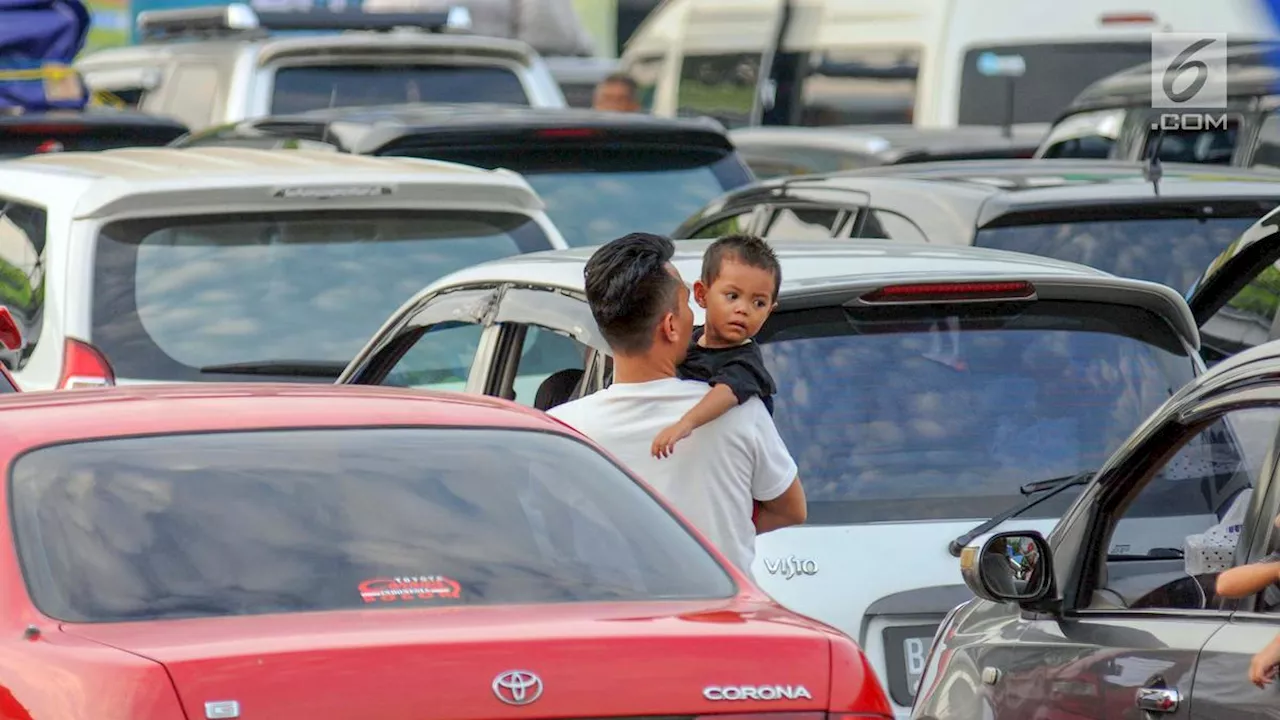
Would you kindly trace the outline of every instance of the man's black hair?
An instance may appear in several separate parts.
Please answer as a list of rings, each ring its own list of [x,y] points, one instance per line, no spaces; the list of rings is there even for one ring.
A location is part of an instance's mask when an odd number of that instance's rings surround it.
[[[760,237],[743,234],[736,234],[722,237],[711,244],[704,254],[701,276],[703,284],[709,287],[719,275],[723,262],[728,258],[743,264],[772,273],[775,281],[773,300],[777,299],[782,276],[780,264],[774,252],[767,242]]]
[[[616,354],[637,355],[646,352],[652,346],[656,325],[665,313],[675,311],[679,298],[678,289],[681,283],[666,268],[674,253],[674,244],[669,238],[647,233],[632,233],[608,243],[597,250],[586,263],[584,274],[586,295],[594,318],[604,338]]]
[[[629,75],[624,72],[614,72],[605,77],[600,83],[600,85],[617,83],[627,85],[630,95],[636,96],[639,90],[638,83]]]

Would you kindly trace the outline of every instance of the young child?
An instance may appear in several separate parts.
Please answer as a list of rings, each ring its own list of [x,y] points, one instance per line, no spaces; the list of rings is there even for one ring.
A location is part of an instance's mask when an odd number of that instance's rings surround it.
[[[774,252],[762,238],[745,235],[730,235],[714,241],[704,255],[701,277],[693,285],[693,297],[706,312],[706,325],[695,328],[686,359],[678,368],[679,377],[707,382],[713,386],[711,391],[676,423],[660,432],[653,442],[651,450],[655,457],[664,458],[670,456],[676,444],[698,428],[753,397],[759,397],[772,415],[774,383],[764,364],[758,345],[752,340],[776,306],[782,271]]]

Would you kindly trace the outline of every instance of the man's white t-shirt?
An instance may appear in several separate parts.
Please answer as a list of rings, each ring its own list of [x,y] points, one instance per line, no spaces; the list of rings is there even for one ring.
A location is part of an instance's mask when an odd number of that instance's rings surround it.
[[[583,398],[553,408],[547,413],[570,425],[614,455],[665,498],[732,561],[748,575],[754,558],[755,530],[751,520],[752,500],[770,501],[781,495],[796,478],[797,468],[763,403],[755,397],[699,428],[676,445],[672,455],[662,460],[651,456],[652,443],[659,432],[676,422],[712,389],[702,382],[670,378],[641,383],[617,383]]]

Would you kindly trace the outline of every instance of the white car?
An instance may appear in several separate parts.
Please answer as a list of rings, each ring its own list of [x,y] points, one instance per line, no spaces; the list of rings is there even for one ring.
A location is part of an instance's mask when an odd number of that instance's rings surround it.
[[[1035,256],[974,248],[849,239],[772,242],[783,268],[779,307],[757,338],[778,388],[774,421],[797,462],[809,502],[809,524],[761,536],[753,572],[763,587],[790,608],[833,625],[861,643],[902,717],[911,705],[934,631],[949,609],[971,597],[958,572],[951,542],[999,511],[1042,496],[1056,480],[1093,469],[1177,389],[1203,371],[1196,322],[1182,296],[1167,286],[1114,276],[1087,267]],[[462,270],[428,287],[388,319],[338,381],[486,393],[544,410],[607,385],[612,362],[585,300],[582,270],[594,247],[508,258]],[[1165,546],[1165,536],[1184,520],[1178,508],[1166,508],[1122,539],[1136,555]],[[1069,491],[1020,514],[1004,526],[1049,531],[1073,495]],[[678,241],[674,262],[687,282],[698,276],[707,241]]]
[[[2,357],[24,390],[82,387],[112,383],[258,379],[332,381],[389,314],[429,282],[464,267],[516,254],[567,247],[532,188],[516,173],[420,159],[378,158],[319,151],[228,148],[161,148],[39,155],[0,163],[0,301],[22,325],[23,349]]]

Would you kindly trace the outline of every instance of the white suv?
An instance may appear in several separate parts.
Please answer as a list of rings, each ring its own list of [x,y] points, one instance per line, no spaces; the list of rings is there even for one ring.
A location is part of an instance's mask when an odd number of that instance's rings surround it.
[[[183,149],[162,148],[40,155],[0,163],[0,306],[8,308],[20,324],[25,344],[19,352],[0,356],[26,391],[119,383],[246,379],[332,381],[388,315],[426,284],[463,267],[520,253],[567,247],[536,194],[518,174],[427,160],[379,158],[307,150]]]

